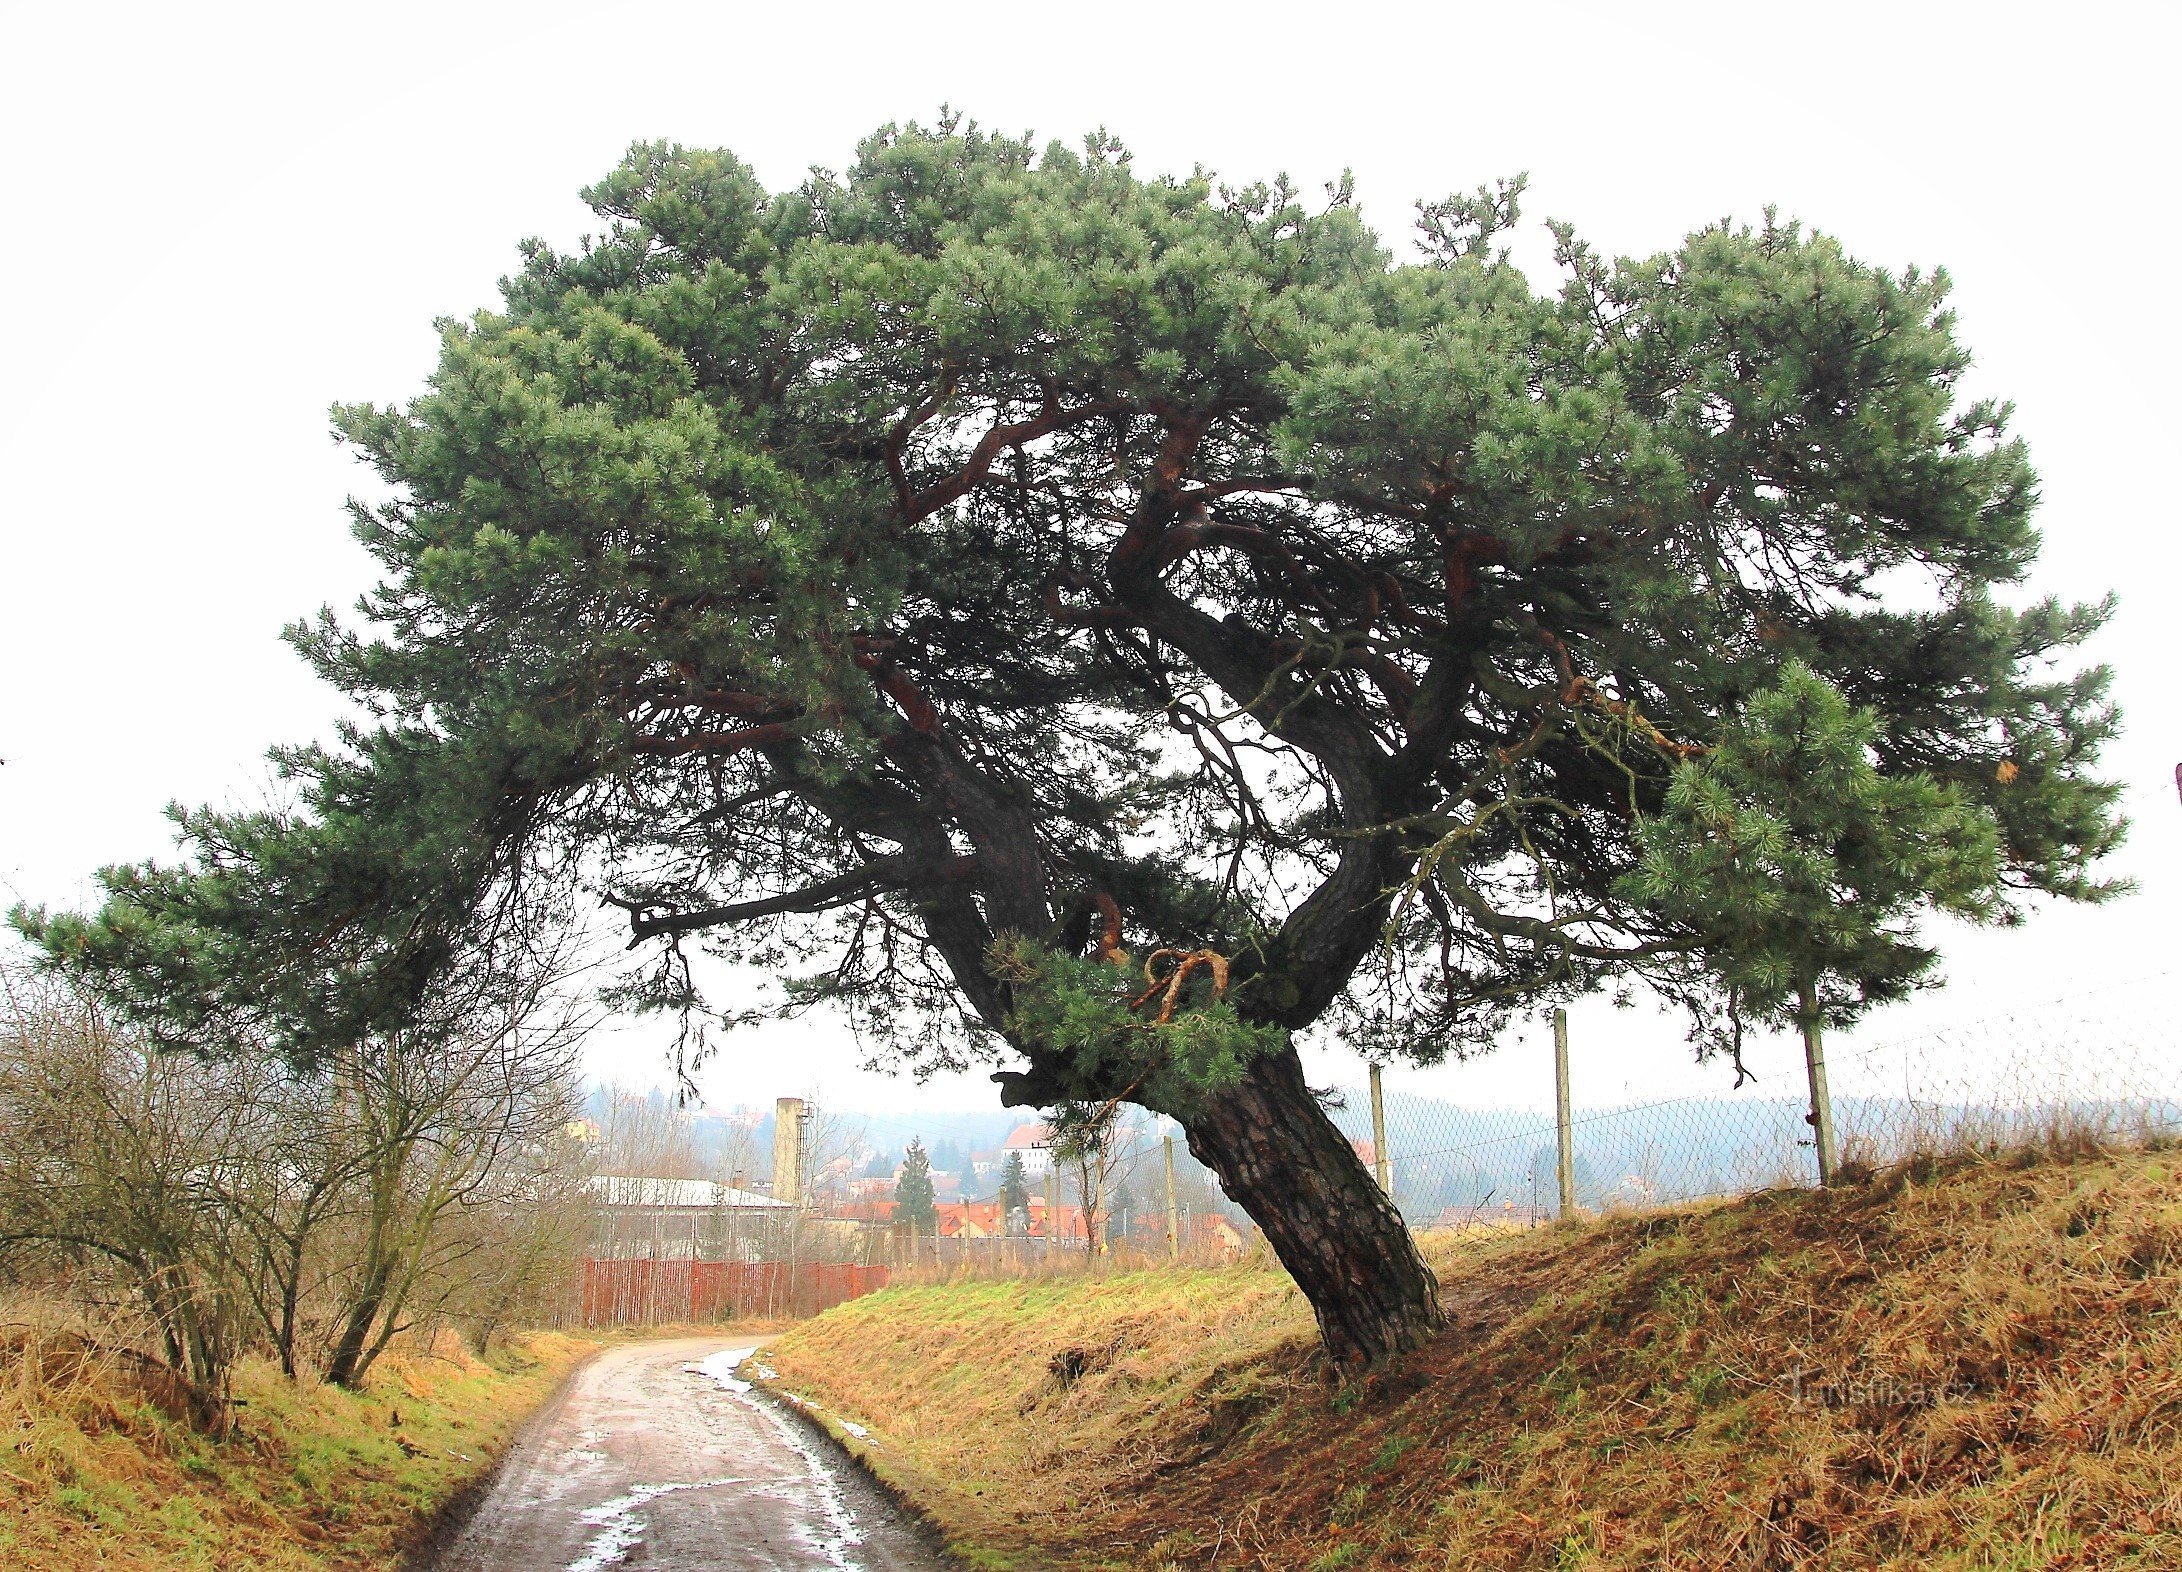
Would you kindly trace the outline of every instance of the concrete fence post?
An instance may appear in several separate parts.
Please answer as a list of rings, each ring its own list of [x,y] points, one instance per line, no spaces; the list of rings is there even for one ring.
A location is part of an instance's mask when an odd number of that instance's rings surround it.
[[[1369,1071],[1369,1082],[1373,1129],[1374,1172],[1376,1180],[1383,1193],[1392,1199],[1391,1167],[1388,1154],[1381,1064],[1373,1062]]]
[[[1166,1218],[1166,1226],[1170,1258],[1178,1258],[1180,1243],[1176,1191],[1174,1141],[1172,1133],[1168,1132],[1163,1138]]]
[[[1812,1127],[1821,1187],[1831,1187],[1837,1182],[1839,1162],[1835,1128],[1823,1048],[1823,1032],[1814,988],[1807,984],[1802,990],[1801,1030],[1805,1046],[1811,1106],[1809,1121]]]
[[[1567,1016],[1565,1009],[1556,1008],[1553,1013],[1557,1143],[1557,1170],[1559,1217],[1574,1217],[1576,1208]]]

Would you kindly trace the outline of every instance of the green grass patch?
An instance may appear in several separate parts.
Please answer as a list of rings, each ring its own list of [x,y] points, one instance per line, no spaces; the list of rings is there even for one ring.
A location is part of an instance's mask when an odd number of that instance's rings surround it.
[[[360,1393],[285,1379],[271,1365],[247,1360],[238,1370],[236,1422],[228,1434],[211,1438],[145,1400],[124,1360],[99,1354],[76,1338],[19,1330],[0,1354],[0,1566],[112,1569],[116,1572],[191,1572],[247,1568],[281,1572],[380,1572],[398,1566],[447,1502],[480,1477],[517,1428],[594,1342],[552,1333],[519,1338],[479,1360],[448,1338],[438,1348],[390,1353]]]

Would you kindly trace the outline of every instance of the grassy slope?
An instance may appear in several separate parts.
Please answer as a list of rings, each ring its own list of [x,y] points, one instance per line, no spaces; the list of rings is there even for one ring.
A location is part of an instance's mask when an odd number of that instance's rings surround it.
[[[1437,1344],[1346,1391],[1325,1384],[1310,1354],[1308,1315],[1279,1273],[1260,1267],[896,1290],[853,1302],[784,1337],[771,1350],[783,1384],[870,1429],[855,1446],[981,1565],[1336,1568],[1813,1567],[2019,1568],[2182,1567],[2182,1156],[2157,1153],[2065,1156],[1900,1173],[1829,1196],[1781,1191],[1718,1207],[1431,1246],[1454,1322]]]
[[[229,1437],[212,1441],[164,1412],[112,1362],[62,1338],[18,1335],[0,1345],[0,1566],[174,1572],[180,1569],[356,1569],[392,1567],[426,1532],[444,1505],[481,1476],[517,1427],[593,1342],[555,1334],[520,1337],[482,1361],[467,1357],[450,1338],[434,1356],[392,1353],[375,1368],[363,1395],[313,1383],[291,1385],[264,1363],[246,1363],[238,1373],[239,1423]]]

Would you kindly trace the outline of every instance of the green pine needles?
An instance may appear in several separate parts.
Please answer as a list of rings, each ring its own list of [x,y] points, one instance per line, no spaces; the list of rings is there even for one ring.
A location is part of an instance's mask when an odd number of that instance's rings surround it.
[[[920,1139],[913,1138],[908,1145],[896,1185],[896,1221],[907,1227],[914,1236],[928,1238],[937,1236],[936,1194],[928,1155]]]
[[[1008,987],[1013,1006],[1006,1022],[1011,1038],[1062,1064],[1083,1084],[1115,1086],[1114,1097],[1183,1118],[1208,1095],[1235,1084],[1251,1057],[1287,1047],[1287,1034],[1278,1027],[1244,1020],[1231,1001],[1209,996],[1207,983],[1197,982],[1185,1004],[1163,1021],[1154,1006],[1165,992],[1164,986],[1137,987],[1137,974],[1125,965],[1070,955],[1015,935],[996,941],[989,960],[993,975]]]
[[[1899,998],[1930,972],[1938,956],[1916,938],[1916,914],[1931,909],[1982,922],[2003,918],[2002,843],[1995,813],[1960,788],[1919,772],[1884,774],[1875,760],[1881,721],[1800,662],[1789,662],[1774,685],[1756,695],[1715,749],[1678,767],[1661,809],[1638,827],[1639,865],[1623,880],[1623,892],[1696,935],[1714,972],[1749,1016],[1787,1026],[1804,1021],[1814,997],[1827,1024],[1845,1024],[1873,1004]],[[2022,783],[2021,767],[2001,768],[2008,786]]]

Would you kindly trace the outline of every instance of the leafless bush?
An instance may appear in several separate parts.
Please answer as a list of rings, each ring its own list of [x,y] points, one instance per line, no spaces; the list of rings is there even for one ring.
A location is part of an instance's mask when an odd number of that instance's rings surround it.
[[[205,1096],[218,1075],[200,1063],[156,1054],[89,1004],[57,987],[9,977],[0,1027],[0,1190],[0,1253],[13,1277],[61,1280],[89,1304],[144,1331],[203,1419],[213,1421],[225,1406],[229,1368],[247,1332],[248,1296],[238,1258],[236,1220],[222,1202],[221,1174],[247,1150],[247,1113],[233,1095]]]
[[[140,1334],[209,1421],[224,1407],[228,1366],[244,1346],[263,1347],[291,1376],[309,1362],[338,1384],[356,1385],[394,1338],[418,1323],[463,1325],[480,1347],[498,1325],[558,1298],[573,1270],[585,1221],[582,1150],[565,1133],[575,1110],[575,1051],[587,1021],[560,993],[565,974],[547,955],[522,976],[449,989],[417,1032],[360,1043],[317,1064],[296,1066],[262,1042],[230,1041],[216,1055],[164,1052],[55,979],[10,975],[0,980],[0,1269],[24,1283],[62,1289],[103,1315],[118,1334]]]
[[[338,1057],[324,1077],[318,1114],[335,1150],[348,1150],[348,1203],[332,1220],[329,1287],[334,1309],[324,1371],[336,1383],[354,1386],[395,1335],[421,1317],[448,1315],[496,1326],[565,1239],[584,1171],[564,1134],[576,1111],[574,1051],[586,1024],[579,1012],[551,995],[558,973],[546,968],[494,1016],[459,1017],[442,1030],[366,1043]]]

